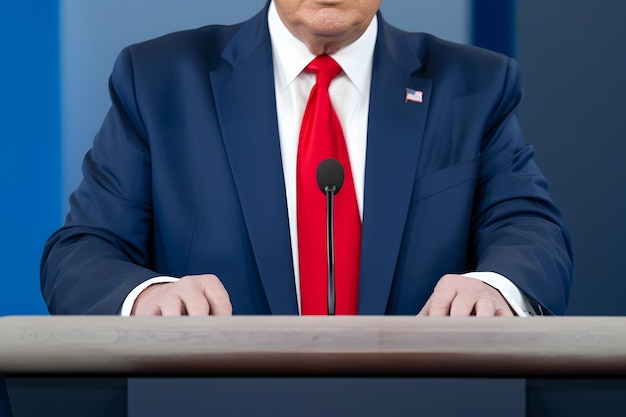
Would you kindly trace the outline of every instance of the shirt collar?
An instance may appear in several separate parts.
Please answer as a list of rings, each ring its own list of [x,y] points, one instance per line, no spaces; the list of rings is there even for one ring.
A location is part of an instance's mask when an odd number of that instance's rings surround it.
[[[315,57],[302,42],[292,35],[280,18],[277,11],[273,0],[272,0],[269,7],[268,16],[268,23],[275,65],[275,71],[277,87],[281,91],[287,88],[298,76],[311,61]],[[350,80],[361,93],[369,91],[368,84],[371,79],[371,69],[378,28],[376,14],[368,27],[361,37],[351,44],[343,48],[336,53],[331,55],[339,64]]]

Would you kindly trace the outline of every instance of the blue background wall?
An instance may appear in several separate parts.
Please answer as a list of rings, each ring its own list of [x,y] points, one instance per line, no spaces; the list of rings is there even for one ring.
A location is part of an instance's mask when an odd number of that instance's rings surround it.
[[[0,9],[0,314],[33,314],[46,312],[39,293],[38,268],[42,245],[48,235],[58,226],[61,215],[60,102],[58,4],[55,0],[2,1]]]
[[[520,116],[526,139],[535,145],[538,162],[551,182],[553,196],[564,212],[572,234],[575,258],[574,284],[568,313],[578,315],[626,315],[626,285],[624,261],[626,253],[626,49],[623,44],[626,39],[626,2],[622,0],[579,1],[563,0],[533,1],[519,0],[517,4],[517,50],[527,94]]]

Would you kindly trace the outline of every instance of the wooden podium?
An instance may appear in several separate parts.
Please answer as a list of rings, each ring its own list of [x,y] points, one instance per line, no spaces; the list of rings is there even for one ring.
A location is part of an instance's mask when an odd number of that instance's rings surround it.
[[[623,407],[617,415],[626,415],[626,318],[608,317],[470,318],[360,317],[213,317],[195,318],[70,316],[0,317],[0,373],[6,374],[15,417],[35,415],[38,406],[52,416],[54,407],[64,410],[58,415],[121,415],[136,416],[275,415],[321,416],[348,415],[449,415],[514,416],[541,415],[551,407],[568,407],[569,417],[592,407],[590,416],[606,407]],[[39,395],[40,406],[33,399]]]

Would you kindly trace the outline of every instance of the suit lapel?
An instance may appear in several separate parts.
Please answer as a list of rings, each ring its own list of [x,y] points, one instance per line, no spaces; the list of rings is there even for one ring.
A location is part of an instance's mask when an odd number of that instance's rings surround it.
[[[412,191],[431,94],[431,80],[412,76],[421,65],[415,47],[409,47],[406,39],[380,19],[379,32],[375,51],[371,92],[366,161],[359,306],[359,314],[380,315],[385,313],[412,195]],[[423,93],[423,103],[405,101],[407,87]]]
[[[225,64],[210,73],[210,78],[225,145],[259,271],[272,314],[298,314],[285,193],[276,112],[272,56],[265,9],[259,15],[242,25],[223,53]],[[374,60],[368,132],[359,304],[359,314],[385,314],[410,202],[431,92],[431,80],[412,76],[421,65],[414,48],[381,19]],[[405,102],[406,87],[423,92],[423,103]]]
[[[237,189],[256,262],[272,314],[294,314],[298,312],[290,242],[286,199],[280,149],[276,112],[272,55],[267,22],[267,8],[241,27],[224,51],[222,56],[226,62],[210,74],[211,84],[225,147]]]

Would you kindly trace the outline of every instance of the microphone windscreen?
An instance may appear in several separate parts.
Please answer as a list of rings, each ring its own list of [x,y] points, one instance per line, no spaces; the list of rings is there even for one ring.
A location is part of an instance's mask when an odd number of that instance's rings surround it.
[[[342,187],[344,180],[344,171],[343,167],[339,161],[333,158],[329,158],[322,161],[319,165],[317,171],[317,179],[318,185],[321,191],[326,195],[326,189],[334,189],[334,193],[337,194]]]

